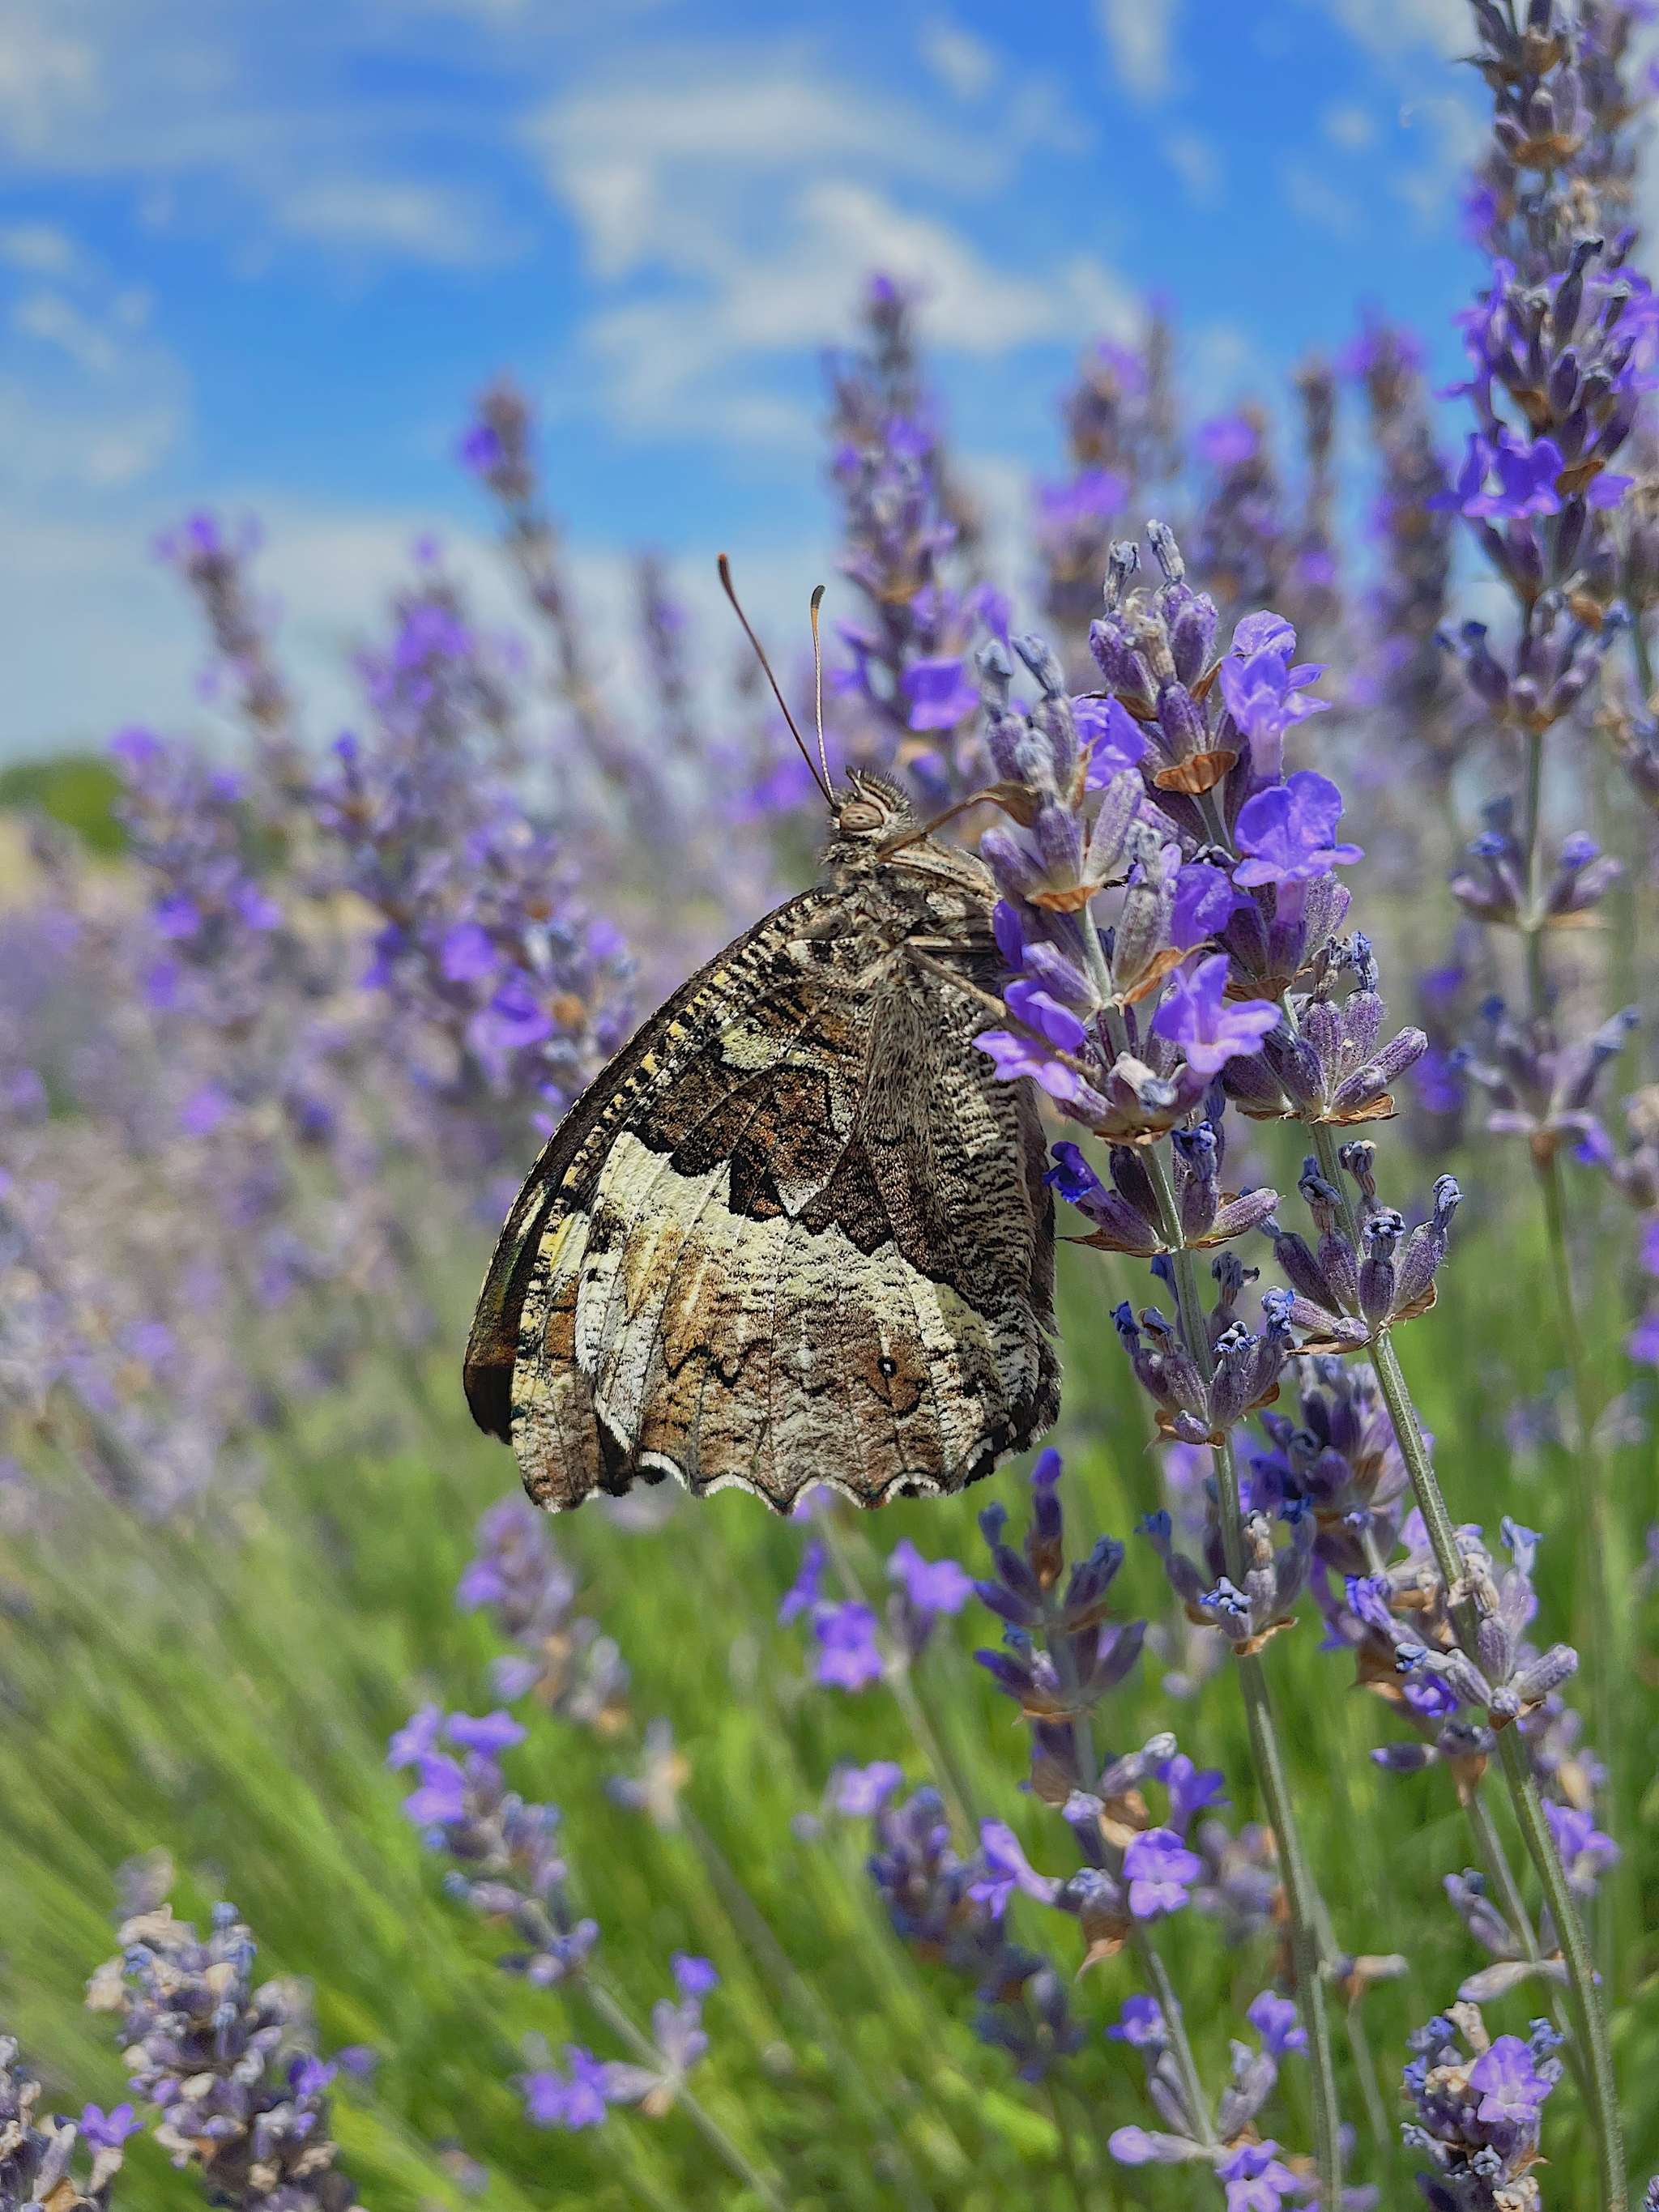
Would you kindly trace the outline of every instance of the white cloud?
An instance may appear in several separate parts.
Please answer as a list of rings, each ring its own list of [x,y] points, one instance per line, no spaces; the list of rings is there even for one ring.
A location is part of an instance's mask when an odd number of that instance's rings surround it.
[[[1358,204],[1334,183],[1328,168],[1291,155],[1281,162],[1279,178],[1281,194],[1287,210],[1304,224],[1340,238],[1352,238],[1364,227]]]
[[[47,147],[64,122],[94,106],[99,89],[99,54],[92,40],[67,34],[62,26],[71,8],[63,4],[50,12],[28,0],[8,0],[0,9],[0,138],[24,154]]]
[[[1409,166],[1397,173],[1391,182],[1395,195],[1412,208],[1425,226],[1444,223],[1448,204],[1454,201],[1465,173],[1479,153],[1486,134],[1482,120],[1465,101],[1449,95],[1416,99],[1401,110],[1399,121],[1419,151]]]
[[[970,101],[983,98],[998,78],[998,63],[990,48],[972,33],[942,18],[934,18],[925,26],[919,43],[921,57],[942,84],[959,99]]]
[[[1320,125],[1322,134],[1330,143],[1347,150],[1360,150],[1370,145],[1376,137],[1376,125],[1372,117],[1365,110],[1352,103],[1334,103],[1327,106],[1321,114]]]
[[[1218,196],[1222,176],[1220,153],[1212,140],[1197,131],[1184,128],[1170,133],[1163,142],[1163,150],[1183,183],[1191,198],[1200,205],[1212,205]]]
[[[1095,0],[1097,20],[1116,73],[1127,90],[1138,99],[1152,100],[1162,96],[1171,88],[1173,52],[1180,0]]]
[[[167,347],[146,332],[153,300],[143,288],[117,286],[68,234],[45,228],[0,234],[0,309],[7,339],[0,362],[0,409],[8,433],[0,448],[0,486],[15,497],[107,491],[132,483],[149,472],[174,446],[188,416],[188,388],[180,366]]]
[[[63,276],[76,266],[77,256],[73,242],[58,226],[42,222],[0,227],[0,266],[39,276]]]
[[[594,276],[611,290],[583,326],[580,346],[604,368],[580,374],[580,390],[630,434],[690,433],[749,441],[799,438],[807,423],[800,401],[768,388],[765,366],[838,337],[865,276],[879,267],[919,287],[922,331],[933,344],[985,356],[1126,326],[1132,311],[1126,288],[1091,255],[1039,267],[1000,268],[939,204],[974,198],[1006,171],[1007,132],[994,145],[943,129],[921,112],[771,65],[747,77],[585,88],[543,111],[531,127],[554,191],[572,214]]]
[[[437,185],[410,180],[343,176],[310,181],[277,198],[272,211],[276,224],[284,232],[339,248],[382,252],[434,264],[470,267],[498,257],[508,242],[473,195]]]
[[[1468,52],[1472,38],[1467,0],[1312,0],[1325,9],[1355,40],[1376,55],[1391,58],[1419,56],[1425,48],[1447,59]]]

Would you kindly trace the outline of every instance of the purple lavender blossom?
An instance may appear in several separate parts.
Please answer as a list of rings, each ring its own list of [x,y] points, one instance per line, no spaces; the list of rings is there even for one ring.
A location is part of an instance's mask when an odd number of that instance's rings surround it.
[[[840,1768],[831,1778],[830,1796],[835,1810],[849,1817],[874,1818],[895,1791],[903,1785],[903,1771],[895,1761],[877,1760],[862,1768]]]
[[[1279,1023],[1278,1009],[1266,1003],[1226,1004],[1225,994],[1231,963],[1226,955],[1219,954],[1176,971],[1152,1023],[1153,1032],[1182,1047],[1188,1066],[1205,1076],[1214,1076],[1233,1057],[1253,1051]]]
[[[587,2048],[567,2044],[564,2054],[568,2073],[550,2068],[533,2071],[520,2077],[520,2086],[527,2118],[535,2126],[574,2131],[603,2124],[606,2118],[605,2068]]]
[[[1054,1905],[1061,1886],[1058,1880],[1040,1875],[1030,1866],[1013,1831],[1003,1821],[988,1818],[981,1822],[981,1847],[985,1871],[968,1889],[969,1897],[985,1902],[993,1916],[1000,1920],[1014,1888],[1045,1905]]]
[[[1291,776],[1286,783],[1257,793],[1239,811],[1237,833],[1240,849],[1247,856],[1233,872],[1235,883],[1246,886],[1306,883],[1328,873],[1334,866],[1352,864],[1364,857],[1359,847],[1334,842],[1334,830],[1344,808],[1340,789],[1327,778],[1305,769]]]
[[[795,1581],[780,1602],[776,1616],[779,1626],[786,1626],[801,1613],[811,1610],[820,1601],[820,1585],[827,1556],[825,1547],[816,1538],[806,1545]]]
[[[1232,652],[1221,662],[1219,680],[1225,704],[1239,730],[1250,740],[1252,765],[1256,775],[1274,780],[1283,773],[1283,739],[1287,728],[1329,707],[1331,702],[1302,696],[1325,670],[1311,664],[1291,665],[1296,633],[1280,617],[1263,613],[1243,619],[1235,629]]]
[[[901,1540],[888,1558],[888,1575],[902,1583],[911,1604],[921,1611],[956,1614],[974,1593],[974,1580],[955,1559],[925,1560],[908,1538]]]
[[[819,1606],[813,1614],[812,1631],[817,1647],[813,1662],[813,1679],[820,1685],[857,1692],[881,1679],[885,1667],[877,1640],[878,1616],[872,1608],[858,1601]]]
[[[1189,1888],[1203,1872],[1203,1863],[1198,1855],[1188,1850],[1174,1830],[1155,1827],[1135,1836],[1125,1849],[1122,1875],[1127,1881],[1130,1911],[1137,1919],[1146,1920],[1182,1909],[1190,1902]]]
[[[133,2100],[106,2115],[89,2106],[84,2122],[106,2177],[118,2165],[120,2143],[131,2131],[134,2104],[151,2107],[155,2139],[179,2167],[196,2166],[216,2200],[240,2212],[349,2212],[356,2193],[337,2162],[327,2093],[337,2069],[317,2058],[291,1985],[271,1978],[255,1987],[252,1977],[258,1947],[233,1905],[219,1904],[205,1937],[152,1900],[172,1871],[157,1866],[129,1892],[146,1909],[130,1914],[120,1925],[121,1953],[98,1970],[88,1987],[88,2007],[117,2015]],[[3,2098],[5,2054],[0,2045],[0,2099]]]

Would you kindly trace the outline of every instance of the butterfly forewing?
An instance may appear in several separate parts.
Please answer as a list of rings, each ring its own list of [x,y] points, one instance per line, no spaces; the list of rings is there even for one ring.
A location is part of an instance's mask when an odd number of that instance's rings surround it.
[[[825,884],[780,908],[679,991],[578,1103],[548,1146],[509,1219],[482,1297],[467,1358],[467,1395],[482,1427],[511,1436],[530,1494],[553,1509],[672,1474],[698,1494],[736,1483],[784,1510],[816,1480],[870,1505],[904,1492],[956,1491],[1031,1441],[1054,1419],[1059,1379],[1050,1342],[1054,1236],[1040,1123],[1028,1086],[1000,1084],[972,1040],[988,1019],[981,995],[996,973],[990,878],[970,856],[923,842],[898,859],[832,868]]]

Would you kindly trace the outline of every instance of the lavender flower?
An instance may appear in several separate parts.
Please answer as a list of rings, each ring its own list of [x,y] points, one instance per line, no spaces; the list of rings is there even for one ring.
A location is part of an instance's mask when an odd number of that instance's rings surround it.
[[[565,2045],[566,2074],[548,2067],[520,2077],[519,2086],[524,2100],[526,2118],[536,2126],[574,2131],[603,2124],[607,2116],[607,2068],[582,2045]]]
[[[1492,1101],[1485,1126],[1491,1133],[1525,1137],[1534,1162],[1546,1166],[1567,1140],[1582,1141],[1600,1131],[1594,1107],[1597,1082],[1609,1062],[1620,1053],[1638,1018],[1636,1008],[1627,1008],[1589,1036],[1560,1047],[1537,1023],[1520,1024],[1510,1018],[1501,1000],[1492,1000],[1485,1007],[1482,1038],[1461,1051],[1458,1065]]]
[[[1122,1875],[1128,1886],[1129,1911],[1138,1921],[1180,1910],[1189,1902],[1189,1887],[1200,1875],[1204,1865],[1199,1856],[1187,1849],[1173,1829],[1152,1828],[1136,1835],[1127,1845],[1123,1856]]]
[[[547,1520],[517,1492],[488,1509],[477,1524],[476,1552],[456,1587],[456,1603],[465,1610],[488,1608],[497,1632],[516,1646],[516,1655],[495,1661],[492,1670],[496,1693],[513,1701],[531,1693],[543,1705],[609,1738],[628,1727],[628,1669],[616,1644],[591,1617],[573,1613],[579,1581],[559,1552]]]
[[[854,1601],[844,1603],[819,1605],[812,1615],[812,1632],[817,1648],[814,1655],[813,1678],[822,1686],[859,1691],[882,1678],[885,1666],[876,1639],[878,1616],[872,1607]]]
[[[1547,2022],[1535,2021],[1526,2041],[1510,2034],[1491,2039],[1477,2006],[1462,2002],[1428,2023],[1409,2039],[1415,2056],[1404,2069],[1403,2084],[1419,2117],[1401,2130],[1407,2147],[1428,2156],[1431,2170],[1419,2178],[1425,2199],[1434,2212],[1535,2212],[1543,2202],[1531,2170],[1538,2160],[1540,2109],[1563,2071],[1559,2060],[1550,2055],[1561,2039]]]
[[[1117,1628],[1106,1626],[1109,1591],[1124,1558],[1122,1545],[1103,1536],[1060,1588],[1065,1565],[1063,1509],[1056,1491],[1063,1467],[1059,1453],[1048,1448],[1040,1455],[1030,1476],[1034,1514],[1019,1551],[1003,1540],[1007,1510],[1000,1505],[985,1508],[979,1522],[991,1552],[995,1577],[975,1583],[979,1598],[1005,1622],[1003,1650],[976,1651],[975,1658],[1030,1718],[1040,1723],[1062,1722],[1087,1711],[1127,1675],[1139,1655],[1145,1624]]]
[[[1138,1320],[1127,1302],[1115,1310],[1112,1317],[1139,1382],[1153,1401],[1159,1434],[1191,1444],[1218,1443],[1246,1413],[1275,1397],[1285,1362],[1291,1349],[1289,1297],[1285,1292],[1269,1291],[1263,1296],[1261,1331],[1253,1332],[1237,1312],[1237,1301],[1249,1276],[1240,1263],[1224,1253],[1212,1266],[1221,1294],[1209,1320],[1208,1371],[1182,1340],[1176,1327],[1155,1306],[1144,1309]]]
[[[310,2031],[290,1985],[270,1979],[254,1988],[251,1972],[258,1947],[232,1905],[216,1905],[211,1932],[199,1942],[193,1925],[174,1921],[166,1905],[131,1915],[120,1927],[123,1953],[99,1969],[88,1986],[88,2004],[118,2015],[124,2055],[135,2098],[155,2109],[154,2136],[177,2167],[198,2169],[210,2202],[243,2212],[270,2207],[270,2212],[347,2212],[356,2201],[330,2133],[328,2090],[336,2069],[316,2059]],[[94,2121],[93,2131],[118,2148],[125,2123],[118,2112]]]
[[[862,618],[836,624],[851,665],[832,672],[832,687],[853,719],[848,749],[855,757],[910,768],[932,797],[968,787],[968,740],[979,700],[967,656],[974,629],[982,613],[1006,626],[990,596],[963,592],[951,574],[963,548],[967,511],[947,472],[933,401],[921,385],[915,362],[910,295],[888,277],[873,278],[865,302],[866,346],[860,353],[827,363],[833,398],[831,480],[842,502],[846,551],[841,565],[866,602]]]
[[[1237,2040],[1233,2043],[1231,2079],[1221,2095],[1212,2131],[1201,2127],[1190,2108],[1186,2086],[1171,2055],[1168,2029],[1159,2008],[1149,1999],[1132,1998],[1107,2035],[1140,2051],[1149,2100],[1164,2125],[1156,2130],[1133,2124],[1114,2130],[1106,2146],[1114,2160],[1127,2166],[1207,2162],[1224,2185],[1227,2212],[1276,2212],[1291,2199],[1305,2199],[1308,2179],[1287,2164],[1277,2142],[1261,2138],[1255,2125],[1257,2116],[1277,2085],[1283,2055],[1306,2049],[1292,2005],[1265,1991],[1253,2002],[1247,2016],[1263,2040],[1257,2051]],[[1343,2191],[1345,2208],[1375,2202],[1370,2193]]]
[[[428,1846],[460,1863],[445,1876],[446,1892],[482,1917],[508,1929],[526,1948],[502,1955],[496,1963],[541,1989],[581,1977],[600,1933],[595,1920],[574,1917],[564,1889],[568,1869],[556,1843],[562,1814],[555,1806],[529,1803],[507,1789],[496,1758],[489,1750],[466,1749],[460,1761],[437,1748],[441,1741],[461,1741],[471,1730],[465,1715],[446,1721],[437,1706],[423,1707],[391,1741],[386,1764],[395,1769],[414,1765],[419,1782],[402,1807]]]
[[[640,1773],[633,1777],[613,1775],[606,1779],[606,1792],[613,1802],[629,1810],[643,1812],[659,1831],[676,1831],[682,1824],[679,1798],[691,1778],[691,1763],[676,1746],[672,1722],[661,1716],[653,1719],[645,1728]]]
[[[0,2035],[0,2212],[30,2212],[36,2205],[51,2205],[55,2212],[107,2211],[113,2182],[124,2162],[123,2142],[137,2128],[131,2104],[123,2104],[106,2116],[97,2106],[87,2105],[78,2123],[59,2116],[34,2116],[41,2086],[22,2069],[16,2039]],[[77,2140],[94,2153],[84,2182],[71,2172]]]
[[[1298,1187],[1313,1217],[1319,1238],[1316,1249],[1273,1221],[1267,1225],[1277,1261],[1293,1288],[1285,1310],[1286,1324],[1304,1329],[1304,1351],[1345,1352],[1375,1341],[1382,1330],[1424,1314],[1434,1304],[1436,1275],[1447,1251],[1449,1225],[1462,1195],[1454,1177],[1442,1176],[1435,1184],[1433,1210],[1428,1220],[1408,1232],[1402,1215],[1377,1200],[1374,1173],[1375,1146],[1355,1141],[1340,1147],[1339,1162],[1358,1191],[1357,1246],[1347,1228],[1341,1194],[1324,1180],[1315,1157],[1306,1158]]]
[[[954,1850],[939,1794],[924,1787],[902,1805],[883,1802],[873,1817],[874,1842],[868,1870],[899,1938],[924,1959],[937,1960],[976,1988],[981,2001],[974,2027],[980,2039],[1008,2051],[1022,2079],[1038,2081],[1082,2044],[1085,2032],[1069,2019],[1064,1982],[1046,1959],[1008,1942],[999,1917],[1008,1895],[983,1859],[965,1861]],[[1041,1885],[1005,1830],[994,1842],[1006,1863],[1016,1860],[1026,1880]]]
[[[1340,1575],[1364,1574],[1375,1558],[1386,1558],[1394,1547],[1407,1507],[1408,1475],[1371,1369],[1323,1354],[1301,1363],[1300,1425],[1281,1413],[1264,1409],[1259,1417],[1275,1449],[1249,1459],[1251,1502],[1295,1499],[1304,1503],[1315,1516],[1315,1557]]]

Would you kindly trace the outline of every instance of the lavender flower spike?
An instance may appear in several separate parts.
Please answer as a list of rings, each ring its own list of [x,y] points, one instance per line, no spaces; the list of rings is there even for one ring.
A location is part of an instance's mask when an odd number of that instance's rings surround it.
[[[88,1985],[88,2005],[117,2014],[134,2097],[155,2110],[155,2138],[179,2168],[199,2167],[216,2200],[238,2212],[352,2212],[356,2195],[330,2133],[327,2090],[336,2069],[315,2057],[309,2025],[295,2009],[290,1985],[271,1979],[255,1988],[251,1976],[257,1946],[232,1905],[216,1905],[210,1933],[199,1941],[191,1924],[174,1921],[167,1905],[133,1914],[120,1927],[123,1952],[100,1969]],[[94,2125],[108,2136],[116,2118],[100,2115]]]
[[[87,2106],[78,2125],[67,2118],[35,2114],[41,2086],[21,2066],[18,2043],[10,2036],[0,2036],[0,2212],[35,2212],[35,2208],[50,2205],[55,2212],[107,2212],[112,2183],[124,2161],[123,2142],[137,2128],[129,2103],[106,2116],[96,2106]],[[77,2139],[93,2151],[90,2171],[82,2180],[73,2171]]]

